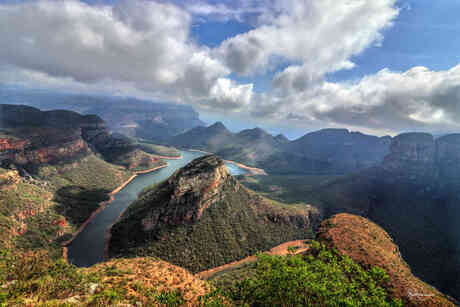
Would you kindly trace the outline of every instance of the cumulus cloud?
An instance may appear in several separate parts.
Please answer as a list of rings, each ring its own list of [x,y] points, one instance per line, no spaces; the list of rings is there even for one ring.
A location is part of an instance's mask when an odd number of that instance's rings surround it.
[[[324,82],[306,90],[286,96],[270,116],[299,121],[317,122],[319,124],[350,126],[369,129],[378,133],[414,130],[450,130],[460,128],[460,65],[449,70],[443,71],[432,71],[425,67],[415,67],[405,72],[394,72],[387,69],[383,69],[374,75],[367,76],[355,83],[336,83]],[[265,108],[272,109],[274,106],[259,104],[255,116]]]
[[[310,0],[272,0],[271,4],[272,10],[268,11],[260,16],[260,26],[246,33],[238,35],[227,40],[218,48],[217,53],[233,71],[245,75],[253,74],[267,69],[279,58],[298,63],[299,68],[295,69],[289,67],[277,77],[284,86],[288,86],[287,80],[291,80],[292,87],[295,88],[311,79],[315,79],[329,72],[352,68],[351,57],[360,53],[371,45],[380,43],[382,39],[382,30],[392,25],[392,21],[398,14],[398,10],[395,6],[396,0],[376,0],[372,1],[360,0],[341,1],[333,0],[314,1]],[[296,76],[285,76],[292,73]]]
[[[121,0],[112,5],[90,5],[78,0],[39,0],[20,3],[15,1],[0,5],[0,82],[45,88],[66,89],[77,91],[111,93],[192,104],[208,112],[241,112],[272,123],[277,121],[303,127],[346,126],[379,133],[423,129],[457,129],[460,124],[460,65],[446,71],[433,71],[423,67],[416,67],[405,72],[396,72],[384,69],[357,82],[332,83],[325,80],[325,75],[336,71],[354,68],[352,58],[371,46],[382,43],[384,29],[389,28],[399,12],[395,0],[255,0],[228,2],[219,5],[214,2],[177,0],[167,1]],[[197,17],[251,21],[252,30],[228,39],[213,49],[200,45],[191,38],[191,27]],[[273,89],[257,93],[252,83],[242,84],[234,80],[235,74],[249,76],[268,72],[274,75],[272,83]]]
[[[66,82],[70,79],[79,84],[95,84],[112,82],[124,88],[134,87],[138,90],[165,95],[183,102],[192,102],[193,98],[206,96],[219,79],[229,74],[230,70],[223,64],[211,56],[208,48],[194,44],[190,39],[189,33],[192,19],[190,13],[175,5],[151,1],[119,1],[113,6],[99,6],[89,5],[77,0],[42,0],[18,4],[0,5],[0,37],[2,44],[0,51],[0,66],[14,67],[30,80],[49,78],[49,83],[57,84],[56,78],[62,78]]]

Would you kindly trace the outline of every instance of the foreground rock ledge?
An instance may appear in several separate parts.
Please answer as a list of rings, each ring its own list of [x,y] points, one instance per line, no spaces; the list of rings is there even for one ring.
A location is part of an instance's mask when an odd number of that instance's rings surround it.
[[[425,283],[413,275],[409,267],[402,257],[397,246],[387,232],[374,223],[362,217],[349,214],[338,214],[329,219],[322,222],[317,234],[319,240],[326,243],[328,246],[336,248],[339,252],[348,256],[358,263],[368,268],[377,266],[382,268],[386,271],[390,278],[390,284],[393,297],[402,299],[405,306],[457,306],[449,298],[441,293],[431,286]]]

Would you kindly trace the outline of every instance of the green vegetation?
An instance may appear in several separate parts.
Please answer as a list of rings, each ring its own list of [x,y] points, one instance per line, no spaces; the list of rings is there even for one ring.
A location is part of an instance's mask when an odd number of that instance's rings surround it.
[[[341,255],[335,250],[327,248],[318,242],[313,241],[311,250],[305,255],[272,256],[260,254],[256,263],[245,268],[252,272],[244,279],[236,279],[233,284],[225,289],[235,304],[239,306],[384,306],[403,306],[400,301],[391,299],[388,291],[389,287],[388,282],[389,278],[384,270],[377,267],[365,269],[354,262],[351,258]],[[221,275],[218,279],[222,279]]]
[[[114,165],[103,160],[93,154],[72,163],[62,163],[54,165],[44,165],[39,167],[37,176],[44,180],[50,181],[53,185],[59,188],[65,186],[76,186],[85,187],[86,189],[95,190],[103,189],[107,191],[111,191],[129,178],[132,174],[131,172],[127,171],[122,167]]]
[[[218,200],[204,210],[198,222],[185,222],[175,225],[165,224],[148,232],[144,232],[143,220],[156,214],[160,214],[174,220],[174,216],[193,216],[197,200],[190,199],[188,203],[170,209],[168,203],[171,198],[171,188],[167,183],[161,184],[148,191],[144,191],[136,202],[132,204],[124,214],[122,219],[113,226],[110,247],[111,256],[127,256],[132,257],[141,255],[154,256],[188,269],[193,272],[197,272],[228,263],[254,254],[259,251],[267,250],[284,242],[299,239],[313,238],[313,234],[303,217],[307,216],[306,210],[296,206],[282,205],[263,198],[247,191],[241,187],[236,193],[234,181],[229,181],[221,188]]]
[[[59,255],[60,251],[60,247],[55,240],[59,227],[53,222],[63,217],[55,211],[56,203],[52,200],[53,194],[46,185],[40,185],[34,181],[18,180],[15,183],[0,185],[0,249],[12,248],[47,248],[52,255]]]
[[[126,270],[122,270],[114,266],[108,266],[103,269],[94,270],[90,269],[79,269],[67,263],[64,259],[52,260],[45,251],[29,251],[24,253],[0,250],[0,306],[107,306],[121,303],[134,305],[176,307],[182,306],[187,302],[181,289],[172,290],[165,284],[162,291],[158,287],[146,284],[141,281],[130,282],[133,272]],[[205,307],[224,306],[221,292],[211,291],[207,294],[198,297],[198,306]],[[154,263],[156,259],[151,259],[146,262]],[[174,278],[173,272],[170,277]]]
[[[239,178],[240,182],[250,189],[256,191],[256,192],[272,199],[288,203],[307,202],[314,202],[316,205],[321,196],[316,193],[316,188],[342,177],[339,175],[268,175],[266,176],[240,176]]]
[[[6,178],[0,185],[0,247],[5,247],[21,249],[47,249],[52,257],[59,257],[62,253],[59,244],[66,238],[98,208],[101,202],[108,199],[108,193],[130,177],[131,173],[118,166],[107,163],[95,155],[90,155],[78,161],[62,163],[53,165],[43,165],[39,167],[35,178],[28,178],[20,177],[15,171],[0,169],[0,175]],[[61,226],[58,221],[62,221]]]
[[[180,153],[176,148],[154,144],[146,141],[140,141],[136,143],[136,144],[138,148],[148,153],[161,156],[174,157],[179,157]]]
[[[310,251],[303,255],[271,256],[260,254],[256,263],[243,267],[250,274],[236,276],[232,284],[227,284],[222,288],[208,289],[207,293],[198,297],[194,306],[210,307],[227,306],[375,306],[403,306],[400,301],[392,299],[389,293],[390,287],[386,272],[379,268],[364,269],[349,258],[317,242],[313,242]],[[126,303],[135,305],[140,303],[144,306],[158,306],[177,307],[186,305],[185,294],[182,289],[163,288],[163,290],[139,280],[129,280],[135,273],[129,268],[122,269],[114,265],[107,265],[98,270],[88,269],[78,269],[62,260],[52,261],[44,251],[29,252],[20,254],[2,250],[0,254],[0,306],[26,305],[41,306],[105,306]],[[169,280],[175,280],[175,271],[171,271]],[[217,284],[215,278],[212,283]],[[154,261],[146,259],[145,262]]]

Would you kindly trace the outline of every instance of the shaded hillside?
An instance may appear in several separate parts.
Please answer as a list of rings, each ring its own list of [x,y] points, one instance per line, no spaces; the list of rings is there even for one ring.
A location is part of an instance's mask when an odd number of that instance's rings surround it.
[[[71,111],[42,111],[28,106],[0,105],[0,183],[1,227],[0,246],[15,248],[47,248],[55,257],[60,251],[59,243],[66,240],[99,206],[101,202],[108,199],[108,194],[133,175],[132,171],[148,169],[165,164],[162,160],[137,148],[135,144],[126,139],[114,137],[109,133],[103,120],[96,116],[79,114]]]
[[[404,302],[403,306],[455,306],[454,301],[414,276],[400,255],[398,247],[384,230],[369,220],[358,216],[347,214],[339,214],[322,222],[317,233],[317,241],[309,241],[309,248],[302,250],[302,244],[297,244],[297,248],[291,248],[285,256],[275,256],[270,252],[254,257],[247,262],[214,272],[203,272],[213,285],[227,289],[240,304],[248,303],[252,306],[346,306],[399,306],[398,301]]]
[[[460,208],[458,204],[460,192],[460,135],[448,135],[436,140],[430,135],[419,133],[410,133],[396,136],[391,145],[391,152],[380,166],[337,180],[314,191],[320,197],[327,216],[339,212],[349,212],[367,217],[387,230],[400,248],[404,259],[408,262],[416,276],[433,285],[443,292],[459,298],[460,288],[460,237],[457,224],[460,219]]]
[[[173,174],[169,179],[155,187],[142,193],[136,202],[132,204],[117,223],[111,228],[110,255],[115,257],[124,256],[146,255],[155,256],[187,268],[194,272],[221,265],[251,255],[260,250],[268,249],[286,241],[311,237],[311,229],[320,217],[318,211],[306,205],[285,205],[268,200],[246,189],[234,178],[228,172],[223,161],[214,156],[206,156],[195,160]]]
[[[380,163],[388,152],[392,137],[378,137],[355,132],[350,132],[345,129],[326,129],[310,133],[294,141],[290,141],[282,135],[273,136],[259,128],[244,130],[238,133],[232,133],[226,129],[224,125],[220,122],[208,127],[198,127],[176,136],[166,142],[177,147],[198,149],[212,152],[228,160],[234,160],[246,164],[264,169],[270,173],[279,174],[343,174],[370,167]]]
[[[122,135],[115,136],[110,134],[104,121],[96,115],[82,115],[75,112],[63,110],[43,111],[32,107],[20,105],[0,105],[0,165],[6,166],[13,164],[33,173],[37,167],[43,164],[53,164],[77,160],[94,152],[101,154],[106,161],[135,170],[149,169],[162,164],[161,160],[139,149],[137,144]]]
[[[80,95],[68,93],[53,93],[40,91],[26,90],[17,90],[0,87],[0,103],[25,104],[46,110],[61,109],[71,110],[84,114],[94,114],[99,116],[106,122],[109,129],[116,132],[135,137],[158,141],[183,132],[194,127],[205,124],[199,119],[199,115],[191,106],[178,105],[167,103],[155,103],[151,101],[137,99],[133,98],[113,97]]]
[[[329,219],[322,222],[317,234],[318,239],[324,242],[329,246],[335,248],[341,253],[349,257],[361,265],[366,268],[379,267],[385,270],[389,277],[388,287],[393,298],[399,298],[403,300],[405,306],[455,306],[452,302],[448,300],[446,296],[442,294],[432,287],[422,281],[412,274],[411,270],[401,256],[397,245],[394,244],[390,236],[382,228],[370,221],[361,217],[348,214],[339,214]]]

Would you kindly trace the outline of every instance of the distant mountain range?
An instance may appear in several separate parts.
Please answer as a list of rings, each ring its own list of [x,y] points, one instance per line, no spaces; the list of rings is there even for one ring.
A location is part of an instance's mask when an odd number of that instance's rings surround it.
[[[199,118],[199,114],[190,106],[167,103],[155,103],[151,101],[112,96],[100,96],[75,94],[30,90],[6,88],[0,86],[0,103],[9,104],[20,104],[33,106],[43,110],[51,110],[62,109],[74,111],[83,114],[92,114],[100,116],[107,124],[107,126],[110,130],[129,136],[147,139],[153,141],[159,141],[183,132],[187,130],[204,124]]]
[[[347,173],[373,166],[381,162],[388,153],[391,140],[391,136],[378,137],[355,132],[351,132],[345,129],[325,129],[307,134],[299,139],[290,141],[283,135],[274,136],[259,128],[249,129],[236,133],[230,132],[220,121],[208,127],[197,127],[169,139],[167,144],[179,147],[197,149],[212,152],[226,159],[233,160],[253,166],[262,168],[271,173]]]

